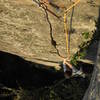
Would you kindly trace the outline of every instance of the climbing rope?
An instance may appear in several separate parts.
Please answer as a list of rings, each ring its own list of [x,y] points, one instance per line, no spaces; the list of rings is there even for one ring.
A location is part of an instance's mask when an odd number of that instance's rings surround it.
[[[50,33],[51,43],[56,50],[56,51],[60,58],[65,59],[65,57],[61,55],[57,47],[56,41],[54,40],[53,35],[53,31],[51,22],[50,22],[48,13],[49,12],[53,15],[57,18],[60,18],[60,16],[56,15],[54,12],[49,9],[48,8],[46,4],[46,2],[40,2],[40,0],[36,1],[38,0],[32,0],[39,5],[41,7],[42,7],[45,12],[46,18],[49,25],[50,31],[49,30]],[[48,12],[47,12],[47,11],[48,11]]]
[[[69,35],[70,35],[68,31],[67,17],[68,12],[80,2],[80,0],[76,0],[69,8],[65,9],[64,10],[64,28],[66,35],[66,47],[67,59],[70,60],[70,48]]]
[[[32,0],[35,2],[41,7],[44,9],[46,16],[46,18],[48,22],[50,29],[51,45],[52,44],[53,45],[57,52],[57,53],[61,59],[65,62],[65,60],[66,58],[66,61],[70,61],[70,47],[69,36],[68,27],[67,20],[67,16],[68,12],[80,2],[80,0],[75,0],[71,6],[68,8],[66,10],[64,6],[64,29],[66,36],[66,48],[67,58],[61,55],[57,47],[56,41],[54,40],[53,35],[52,29],[52,25],[49,19],[48,12],[49,12],[53,15],[59,19],[61,17],[59,16],[52,11],[53,10],[48,9],[48,6],[46,5],[49,5],[49,1],[47,2],[43,0]]]
[[[65,10],[65,13],[69,13],[67,12],[69,11],[74,7],[81,1],[79,0],[78,0],[74,1],[74,2],[69,8]]]
[[[66,53],[67,53],[67,59],[63,59],[63,69],[64,69],[65,76],[67,78],[67,76],[66,76],[67,66],[72,69],[72,75],[71,76],[74,76],[74,75],[81,75],[82,77],[85,77],[85,75],[83,73],[80,69],[79,71],[76,68],[69,63],[70,62],[70,40],[69,39],[70,39],[70,35],[68,30],[68,25],[67,25],[67,15],[70,10],[74,7],[80,2],[80,0],[77,0],[69,8],[66,9],[64,9],[64,29],[65,29],[65,33],[66,33]],[[68,65],[66,66],[66,65]]]
[[[80,1],[81,0],[77,0],[74,2],[73,3],[70,7],[66,9],[64,6],[64,29],[66,36],[66,51],[67,57],[62,56],[59,51],[57,47],[57,44],[53,37],[53,32],[52,25],[49,18],[48,12],[49,12],[56,17],[59,18],[59,16],[54,13],[54,12],[47,8],[49,7],[47,5],[50,3],[48,2],[49,3],[43,2],[40,1],[42,0],[38,0],[38,3],[37,0],[32,0],[34,1],[40,6],[38,7],[43,7],[41,8],[45,11],[46,19],[49,25],[49,30],[50,28],[49,32],[50,32],[51,43],[54,47],[56,50],[58,55],[63,61],[63,68],[65,76],[67,79],[69,77],[66,72],[67,70],[67,65],[72,71],[72,75],[70,76],[77,75],[75,74],[81,75],[82,73],[82,71],[78,71],[74,66],[73,67],[71,63],[70,65],[70,35],[68,29],[67,15],[70,10],[77,5]]]

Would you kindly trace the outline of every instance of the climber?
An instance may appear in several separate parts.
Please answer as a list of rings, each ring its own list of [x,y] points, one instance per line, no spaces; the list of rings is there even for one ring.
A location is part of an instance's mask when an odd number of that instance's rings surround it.
[[[65,58],[63,62],[63,67],[65,79],[66,77],[67,79],[71,77],[71,76],[78,75],[83,75],[83,73],[81,70],[78,70],[71,64],[70,63],[68,60],[67,62]],[[83,76],[83,77],[84,77],[85,76]]]

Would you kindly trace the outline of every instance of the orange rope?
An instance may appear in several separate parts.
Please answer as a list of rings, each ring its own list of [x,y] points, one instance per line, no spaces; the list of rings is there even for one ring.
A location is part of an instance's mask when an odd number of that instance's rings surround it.
[[[70,49],[69,36],[68,28],[67,23],[67,15],[68,11],[69,11],[74,7],[80,2],[80,0],[76,0],[75,3],[72,4],[68,9],[64,10],[64,27],[66,35],[66,47],[67,55],[67,59],[70,60]]]
[[[70,49],[69,36],[67,22],[67,13],[81,1],[79,0],[75,0],[75,2],[68,8],[64,10],[64,28],[66,35],[66,50],[67,56],[67,60],[70,60]],[[60,54],[58,49],[56,47],[58,55],[64,60],[65,60],[65,57],[64,57]],[[46,2],[47,0],[44,1],[44,0],[43,1],[43,3],[49,5],[49,2]],[[54,12],[53,15],[55,15]],[[56,17],[58,17],[57,14]],[[47,10],[49,11],[48,8]],[[50,12],[51,12],[51,11],[50,10]]]
[[[69,8],[65,9],[64,10],[64,28],[66,35],[66,47],[67,59],[65,59],[65,57],[60,54],[59,51],[55,45],[55,47],[59,56],[59,58],[60,56],[62,60],[63,58],[63,61],[67,60],[65,61],[70,61],[70,49],[69,36],[68,28],[67,21],[67,13],[81,1],[79,0],[75,0],[75,1]],[[46,10],[55,16],[55,17],[60,18],[60,16],[56,15],[54,12],[49,9],[48,9],[47,5],[50,5],[50,2],[47,0],[41,0],[40,5],[43,7],[46,7]],[[43,6],[43,5],[44,5],[45,6]]]
[[[66,48],[67,54],[67,58],[70,59],[70,51],[69,47],[70,43],[69,45],[69,38],[68,40],[69,36],[67,24],[67,16],[65,12],[64,14],[64,27],[66,35]]]
[[[72,4],[69,8],[65,10],[65,14],[66,13],[72,9],[74,7],[80,2],[80,0],[76,0],[75,3]]]

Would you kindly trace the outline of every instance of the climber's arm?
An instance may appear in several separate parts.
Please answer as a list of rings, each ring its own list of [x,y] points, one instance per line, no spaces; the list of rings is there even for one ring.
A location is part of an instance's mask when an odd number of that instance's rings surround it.
[[[74,67],[67,61],[65,60],[67,59],[64,59],[63,64],[67,65],[68,67],[72,69]]]

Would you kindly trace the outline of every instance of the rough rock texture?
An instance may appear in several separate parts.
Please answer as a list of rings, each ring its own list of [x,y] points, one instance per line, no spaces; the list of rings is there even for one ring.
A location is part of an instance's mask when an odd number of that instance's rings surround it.
[[[57,54],[55,49],[51,44],[51,40],[49,32],[49,25],[46,19],[46,16],[44,10],[31,0],[0,0],[0,49],[1,51],[5,51],[21,56],[26,59],[35,62],[52,66],[53,66],[57,65],[54,63],[61,61],[60,57]],[[68,15],[68,19],[69,25],[72,30],[75,30],[71,34],[71,55],[73,55],[79,49],[78,47],[84,40],[81,33],[84,32],[89,32],[91,36],[96,33],[100,33],[100,27],[95,26],[95,21],[99,22],[98,17],[100,16],[100,12],[98,13],[100,5],[100,0],[93,0],[95,1],[89,0],[81,0],[81,2],[74,8],[74,12],[72,16],[71,11]],[[53,27],[53,36],[57,43],[57,46],[61,54],[67,57],[66,52],[65,36],[63,24],[63,11],[61,8],[59,11],[52,7],[49,8],[54,11],[58,16],[62,16],[60,20],[55,17],[55,16],[48,12],[50,21]],[[99,100],[100,96],[100,55],[99,50],[98,50],[96,66],[95,66],[90,85],[83,99],[84,100]],[[92,60],[94,61],[96,57],[97,45],[99,43],[93,42],[93,45],[90,46],[88,51],[87,54],[87,58]],[[67,7],[69,6],[70,1],[66,3],[65,2],[66,0],[56,0],[52,0],[52,2],[58,5],[64,3],[64,4],[68,4]],[[72,23],[70,23],[71,16],[73,17],[72,19]],[[25,71],[27,72],[27,68]],[[100,50],[100,45],[99,48]],[[54,62],[52,63],[49,62]]]
[[[100,98],[100,22],[99,24],[100,20],[100,7],[99,9],[99,13],[98,22],[96,23],[97,29],[95,32],[95,34],[97,34],[94,39],[96,40],[92,43],[93,44],[98,44],[96,45],[95,45],[94,49],[93,49],[90,50],[93,50],[91,51],[96,53],[92,53],[93,54],[89,53],[93,56],[94,56],[95,60],[95,64],[94,69],[90,83],[90,84],[84,96],[83,100],[99,100]],[[93,45],[92,46],[92,48],[93,48]],[[94,52],[96,51],[98,52]]]
[[[0,50],[6,51],[10,53],[16,54],[23,57],[23,58],[40,63],[46,64],[49,65],[54,66],[54,64],[55,63],[60,61],[62,60],[57,54],[55,49],[51,44],[51,40],[49,32],[49,25],[46,19],[46,16],[44,10],[31,0],[0,0]],[[74,31],[75,32],[71,33],[71,55],[73,55],[79,49],[78,46],[79,45],[80,45],[83,40],[81,33],[83,32],[87,32],[91,33],[91,37],[93,33],[92,31],[95,30],[95,20],[97,20],[98,16],[98,11],[100,3],[99,4],[100,1],[98,0],[94,0],[92,3],[92,0],[81,0],[79,4],[74,8],[74,11],[72,21],[72,26],[71,26]],[[62,55],[66,57],[67,57],[66,50],[65,36],[63,24],[63,9],[60,9],[58,10],[52,7],[49,8],[54,11],[58,16],[62,16],[60,20],[50,13],[48,11],[49,16],[53,29],[53,36],[57,43],[57,47]],[[53,3],[58,4],[63,4],[61,3],[67,4],[68,2],[69,4],[65,6],[68,7],[70,3],[70,1],[68,1],[65,3],[67,1],[66,0],[56,0],[52,0]],[[68,19],[69,25],[70,27],[71,11],[68,15]],[[50,63],[50,62],[54,62],[54,63]]]
[[[90,84],[84,96],[83,100],[99,100],[100,98],[100,41],[99,43],[98,50],[97,59],[93,73]]]

